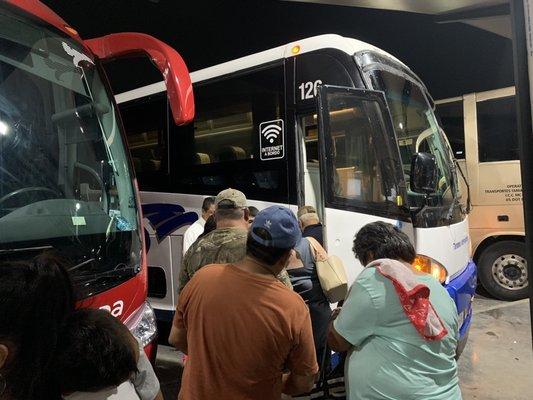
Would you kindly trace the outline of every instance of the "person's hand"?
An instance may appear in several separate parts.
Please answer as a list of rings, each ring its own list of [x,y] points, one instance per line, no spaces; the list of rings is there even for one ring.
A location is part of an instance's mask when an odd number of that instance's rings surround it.
[[[341,311],[342,309],[342,307],[337,307],[337,308],[333,310],[331,316],[331,320],[335,320]]]

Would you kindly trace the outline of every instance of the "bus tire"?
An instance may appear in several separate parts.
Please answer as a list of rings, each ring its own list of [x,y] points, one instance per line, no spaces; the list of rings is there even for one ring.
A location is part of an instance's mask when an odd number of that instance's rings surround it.
[[[523,299],[528,296],[528,281],[525,244],[523,242],[506,240],[493,243],[483,250],[478,259],[478,273],[480,282],[489,294],[498,299],[506,301],[513,301]]]

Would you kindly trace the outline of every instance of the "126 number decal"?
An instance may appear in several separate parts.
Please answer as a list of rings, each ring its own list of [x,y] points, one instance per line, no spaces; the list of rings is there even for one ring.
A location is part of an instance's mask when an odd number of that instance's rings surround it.
[[[317,80],[313,82],[312,81],[301,83],[298,88],[300,89],[300,100],[312,99],[312,98],[316,97],[317,93],[317,89],[318,85],[322,84],[322,80]]]

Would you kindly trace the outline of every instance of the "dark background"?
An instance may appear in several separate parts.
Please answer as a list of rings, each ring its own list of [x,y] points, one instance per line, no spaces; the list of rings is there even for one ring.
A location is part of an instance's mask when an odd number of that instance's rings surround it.
[[[513,84],[512,47],[511,40],[461,23],[437,24],[434,16],[359,8],[287,2],[273,0],[42,0],[80,32],[81,37],[90,38],[113,32],[134,31],[149,33],[167,42],[179,51],[192,71],[299,39],[323,33],[335,33],[369,42],[395,55],[417,73],[426,84],[435,99],[509,86]],[[147,61],[125,60],[108,64],[107,68],[113,88],[117,93],[160,80],[160,76]]]

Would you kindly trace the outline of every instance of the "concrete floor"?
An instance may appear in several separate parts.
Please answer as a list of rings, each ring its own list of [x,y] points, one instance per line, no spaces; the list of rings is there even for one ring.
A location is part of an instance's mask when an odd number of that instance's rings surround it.
[[[533,400],[533,359],[529,311],[529,304],[527,300],[509,303],[478,296],[474,304],[474,319],[468,343],[459,362],[459,376],[464,400]],[[159,346],[157,362],[157,371],[166,400],[176,400],[181,374],[181,365],[179,361],[179,354],[167,346]]]

